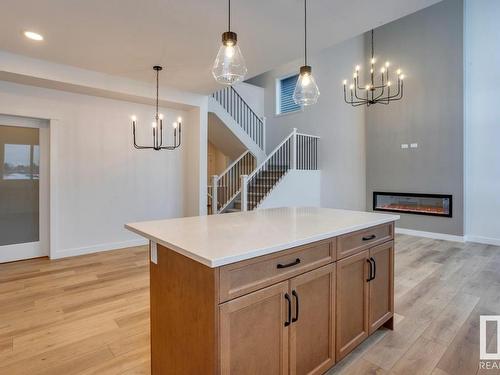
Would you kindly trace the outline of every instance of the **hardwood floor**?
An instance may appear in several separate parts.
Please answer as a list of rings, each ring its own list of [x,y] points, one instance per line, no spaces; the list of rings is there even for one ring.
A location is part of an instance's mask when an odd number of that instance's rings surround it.
[[[54,261],[39,259],[0,265],[0,374],[55,374],[149,374],[149,300],[148,255],[145,246]],[[395,289],[396,331],[379,330],[327,374],[424,374],[443,375],[500,374],[499,370],[478,370],[479,354],[479,314],[500,314],[500,248],[486,245],[456,243],[399,235],[396,240],[396,276]]]

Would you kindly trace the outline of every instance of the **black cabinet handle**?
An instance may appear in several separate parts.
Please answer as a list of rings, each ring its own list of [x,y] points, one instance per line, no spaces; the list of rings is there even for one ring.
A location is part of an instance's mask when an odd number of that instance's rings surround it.
[[[295,298],[296,303],[295,308],[295,317],[292,318],[292,323],[298,321],[299,315],[299,299],[298,295],[294,289],[292,292],[292,294]]]
[[[286,264],[277,264],[277,268],[280,269],[291,267],[297,265],[301,262],[299,258],[296,259],[296,260],[290,263]]]
[[[291,323],[291,309],[292,309],[291,305],[291,301],[290,297],[288,293],[285,293],[285,296],[284,296],[287,301],[287,321],[285,321],[284,325],[285,327],[290,325]]]
[[[372,240],[376,238],[376,235],[375,234],[371,234],[373,235],[362,237],[363,242],[364,241],[368,241]]]
[[[370,259],[373,263],[373,275],[371,280],[374,280],[376,277],[376,262],[374,258],[372,256]]]
[[[365,260],[369,263],[370,267],[368,279],[365,280],[368,282],[370,282],[372,279],[373,269],[371,259],[367,259]]]

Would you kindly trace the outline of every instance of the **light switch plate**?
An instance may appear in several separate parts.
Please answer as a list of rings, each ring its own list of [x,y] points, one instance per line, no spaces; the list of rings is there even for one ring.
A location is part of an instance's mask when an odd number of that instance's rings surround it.
[[[410,146],[412,148],[418,148],[418,143],[411,143]]]
[[[408,149],[409,145],[408,147],[408,144],[401,144],[401,149]]]
[[[151,262],[155,264],[158,264],[157,249],[157,243],[151,241],[150,244],[150,252]]]

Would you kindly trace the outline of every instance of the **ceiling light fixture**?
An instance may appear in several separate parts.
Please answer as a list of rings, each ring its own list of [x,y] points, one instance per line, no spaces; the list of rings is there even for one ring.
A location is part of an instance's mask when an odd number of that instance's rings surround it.
[[[23,35],[29,39],[37,41],[43,41],[44,39],[44,37],[42,35],[32,31],[25,31]]]
[[[132,115],[133,135],[134,148],[139,149],[152,149],[157,151],[162,150],[173,150],[177,148],[181,145],[181,124],[182,120],[180,116],[173,124],[173,145],[167,146],[163,146],[163,123],[164,115],[159,113],[159,73],[163,68],[160,66],[154,66],[153,68],[156,73],[156,114],[152,123],[152,132],[153,142],[152,146],[142,146],[137,144],[136,139],[136,127],[137,117]]]
[[[237,34],[231,31],[231,0],[228,0],[228,30],[222,34],[222,45],[219,50],[213,66],[212,73],[216,81],[222,84],[230,85],[243,80],[247,72],[247,68],[242,54],[238,44],[237,43]]]
[[[312,74],[312,68],[307,63],[307,0],[304,0],[304,65],[300,67],[300,72],[293,95],[294,102],[299,105],[306,106],[311,105],[316,103],[320,94],[318,87]]]
[[[399,100],[403,98],[403,84],[404,76],[400,68],[396,72],[397,78],[396,82],[391,82],[389,73],[390,63],[386,62],[380,69],[380,79],[379,83],[375,83],[375,66],[376,60],[374,56],[374,31],[371,29],[371,36],[370,83],[365,86],[361,85],[359,76],[360,66],[357,64],[353,77],[354,83],[350,85],[349,90],[350,92],[349,99],[346,87],[348,83],[345,79],[343,83],[344,99],[346,103],[355,107],[363,105],[370,106],[374,104],[389,104],[390,102]],[[394,88],[391,95],[391,88]]]

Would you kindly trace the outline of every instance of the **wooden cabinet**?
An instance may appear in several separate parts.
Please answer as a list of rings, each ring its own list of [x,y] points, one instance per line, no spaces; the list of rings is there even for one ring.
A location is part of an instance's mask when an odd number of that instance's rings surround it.
[[[370,324],[369,333],[371,334],[390,319],[392,318],[394,311],[394,243],[395,242],[391,241],[370,249],[370,255],[373,265],[372,267],[374,272],[373,278],[369,283],[369,320]]]
[[[337,360],[342,359],[358,345],[368,337],[369,331],[368,315],[369,291],[368,276],[369,278],[369,250],[366,250],[337,262],[336,317],[336,354]]]
[[[235,299],[220,306],[220,361],[221,374],[239,374],[243,375],[264,374],[270,374],[281,375],[288,374],[289,346],[289,325],[285,326],[291,311],[291,301],[288,281],[277,284]]]
[[[330,264],[286,281],[232,300],[220,306],[221,374],[276,374],[311,375],[322,374],[335,364],[334,312],[335,294],[335,264]]]
[[[366,338],[384,324],[391,320],[390,328],[392,328],[392,320],[394,312],[394,242],[390,241],[345,258],[337,262],[337,287],[336,332],[336,352],[337,360],[342,359]]]
[[[325,373],[335,362],[335,323],[334,319],[335,305],[335,264],[331,264],[291,279],[290,283],[293,309],[292,320],[290,327],[290,375],[313,375]]]
[[[239,375],[261,374],[266,375],[317,375],[325,373],[382,325],[392,327],[394,308],[394,257],[393,224],[390,223],[255,258],[218,267],[211,268],[158,244],[157,260],[150,263],[151,289],[151,327],[152,375],[170,374]]]

